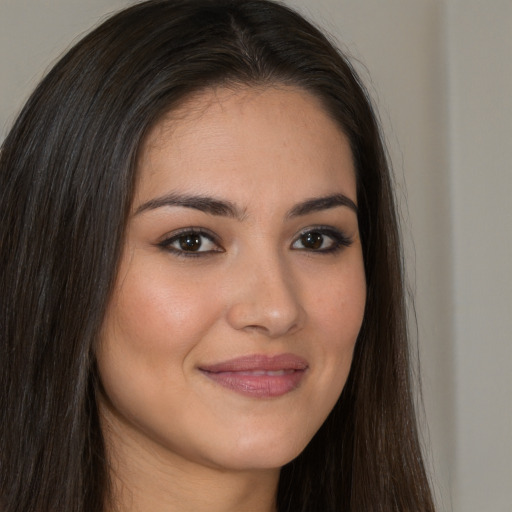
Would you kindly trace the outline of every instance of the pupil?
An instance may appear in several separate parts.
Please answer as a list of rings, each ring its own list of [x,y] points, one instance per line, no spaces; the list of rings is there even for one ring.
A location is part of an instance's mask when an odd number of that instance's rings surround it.
[[[302,236],[302,242],[304,246],[310,249],[319,249],[322,245],[323,241],[323,237],[320,233],[316,232],[309,232],[311,233],[307,233]]]
[[[201,246],[201,240],[199,235],[187,235],[180,237],[179,242],[181,249],[185,251],[197,251]]]

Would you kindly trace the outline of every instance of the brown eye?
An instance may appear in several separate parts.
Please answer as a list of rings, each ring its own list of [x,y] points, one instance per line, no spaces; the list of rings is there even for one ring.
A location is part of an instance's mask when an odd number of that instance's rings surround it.
[[[297,250],[306,251],[324,254],[335,253],[343,248],[351,245],[352,240],[336,228],[326,226],[324,227],[316,227],[306,231],[302,232],[292,244],[291,248]]]
[[[308,232],[302,235],[300,238],[302,244],[305,249],[316,250],[321,248],[323,244],[324,238],[322,234],[318,232],[312,231],[313,232]]]
[[[224,252],[221,246],[217,243],[214,235],[203,231],[197,231],[194,229],[187,229],[177,233],[158,244],[165,250],[180,256],[203,256],[214,253]]]
[[[197,234],[188,234],[180,236],[177,240],[180,249],[187,252],[193,252],[198,251],[201,247],[202,243],[201,236]]]

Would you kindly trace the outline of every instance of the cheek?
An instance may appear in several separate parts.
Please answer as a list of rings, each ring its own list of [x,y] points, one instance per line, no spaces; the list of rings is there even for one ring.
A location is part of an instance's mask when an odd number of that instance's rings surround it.
[[[322,374],[322,385],[327,389],[334,403],[342,390],[351,367],[353,353],[363,320],[366,302],[366,284],[362,262],[350,267],[346,272],[339,272],[338,278],[324,281],[324,288],[311,300],[310,315],[313,331],[318,333],[317,343],[321,347],[324,370]]]
[[[192,399],[189,378],[193,357],[188,357],[201,342],[205,334],[218,319],[220,306],[208,286],[209,281],[195,282],[188,277],[176,277],[177,271],[171,277],[165,265],[153,264],[145,268],[141,261],[133,260],[127,270],[120,272],[117,287],[107,312],[97,353],[98,368],[104,391],[114,410],[145,431],[165,432],[173,422],[172,417],[178,411],[183,414],[182,406]]]
[[[184,392],[193,357],[188,357],[200,343],[206,333],[217,319],[219,307],[209,294],[206,286],[184,278],[172,278],[164,265],[153,264],[147,268],[135,259],[126,271],[120,272],[116,291],[109,306],[103,327],[97,354],[98,369],[105,392],[117,409],[137,423],[144,422],[145,417],[150,417],[159,408],[151,405],[159,397],[169,397],[163,401],[168,405],[175,400],[168,394]]]
[[[323,286],[310,303],[311,317],[315,319],[318,328],[329,334],[324,339],[332,340],[334,347],[338,346],[340,350],[354,344],[362,324],[366,302],[366,282],[362,262],[350,267],[345,271],[340,273],[337,278],[326,279]]]
[[[139,355],[146,358],[152,355],[159,357],[164,352],[177,355],[186,352],[199,341],[218,316],[219,305],[215,302],[213,293],[209,293],[207,285],[173,275],[158,266],[154,266],[150,269],[131,268],[121,282],[110,306],[106,321],[108,333],[104,336],[104,340],[113,339],[122,340],[125,349],[137,351]]]

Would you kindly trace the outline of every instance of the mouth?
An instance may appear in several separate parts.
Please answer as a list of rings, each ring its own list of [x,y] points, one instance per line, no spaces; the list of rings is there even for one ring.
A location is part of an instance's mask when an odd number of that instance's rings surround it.
[[[307,361],[293,354],[281,354],[276,356],[254,355],[242,357],[206,366],[202,366],[198,369],[208,378],[223,387],[243,395],[258,398],[272,398],[284,395],[296,389],[300,384],[309,367]]]

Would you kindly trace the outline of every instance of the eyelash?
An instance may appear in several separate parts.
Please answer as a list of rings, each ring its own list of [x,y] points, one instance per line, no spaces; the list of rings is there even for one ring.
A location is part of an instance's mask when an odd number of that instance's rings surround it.
[[[306,235],[317,234],[324,238],[328,237],[332,239],[332,244],[330,247],[317,249],[302,249],[303,251],[324,254],[333,254],[338,252],[344,248],[349,246],[353,243],[352,239],[339,230],[328,226],[313,226],[307,228],[302,231],[292,244],[292,246]]]
[[[203,257],[215,253],[223,253],[224,251],[220,245],[218,238],[212,233],[203,228],[189,227],[172,233],[172,235],[158,244],[159,247],[180,257],[189,258]],[[334,228],[327,226],[313,226],[303,230],[294,240],[291,245],[292,249],[297,242],[301,241],[304,243],[303,237],[310,235],[317,235],[321,237],[321,243],[325,242],[325,237],[329,237],[332,241],[330,246],[326,248],[296,248],[305,252],[320,254],[333,254],[351,245],[353,241],[342,232]],[[189,251],[172,246],[172,244],[179,242],[181,237],[193,237],[204,238],[216,246],[218,249],[202,251]],[[204,242],[199,241],[199,249]]]
[[[218,239],[214,234],[202,228],[189,227],[178,230],[172,233],[172,235],[158,244],[159,247],[180,257],[191,258],[200,257],[214,253],[221,253],[225,251],[220,246]],[[219,248],[218,250],[198,251],[188,251],[172,247],[172,244],[187,236],[191,237],[193,236],[205,238]],[[200,242],[200,246],[205,242]]]

